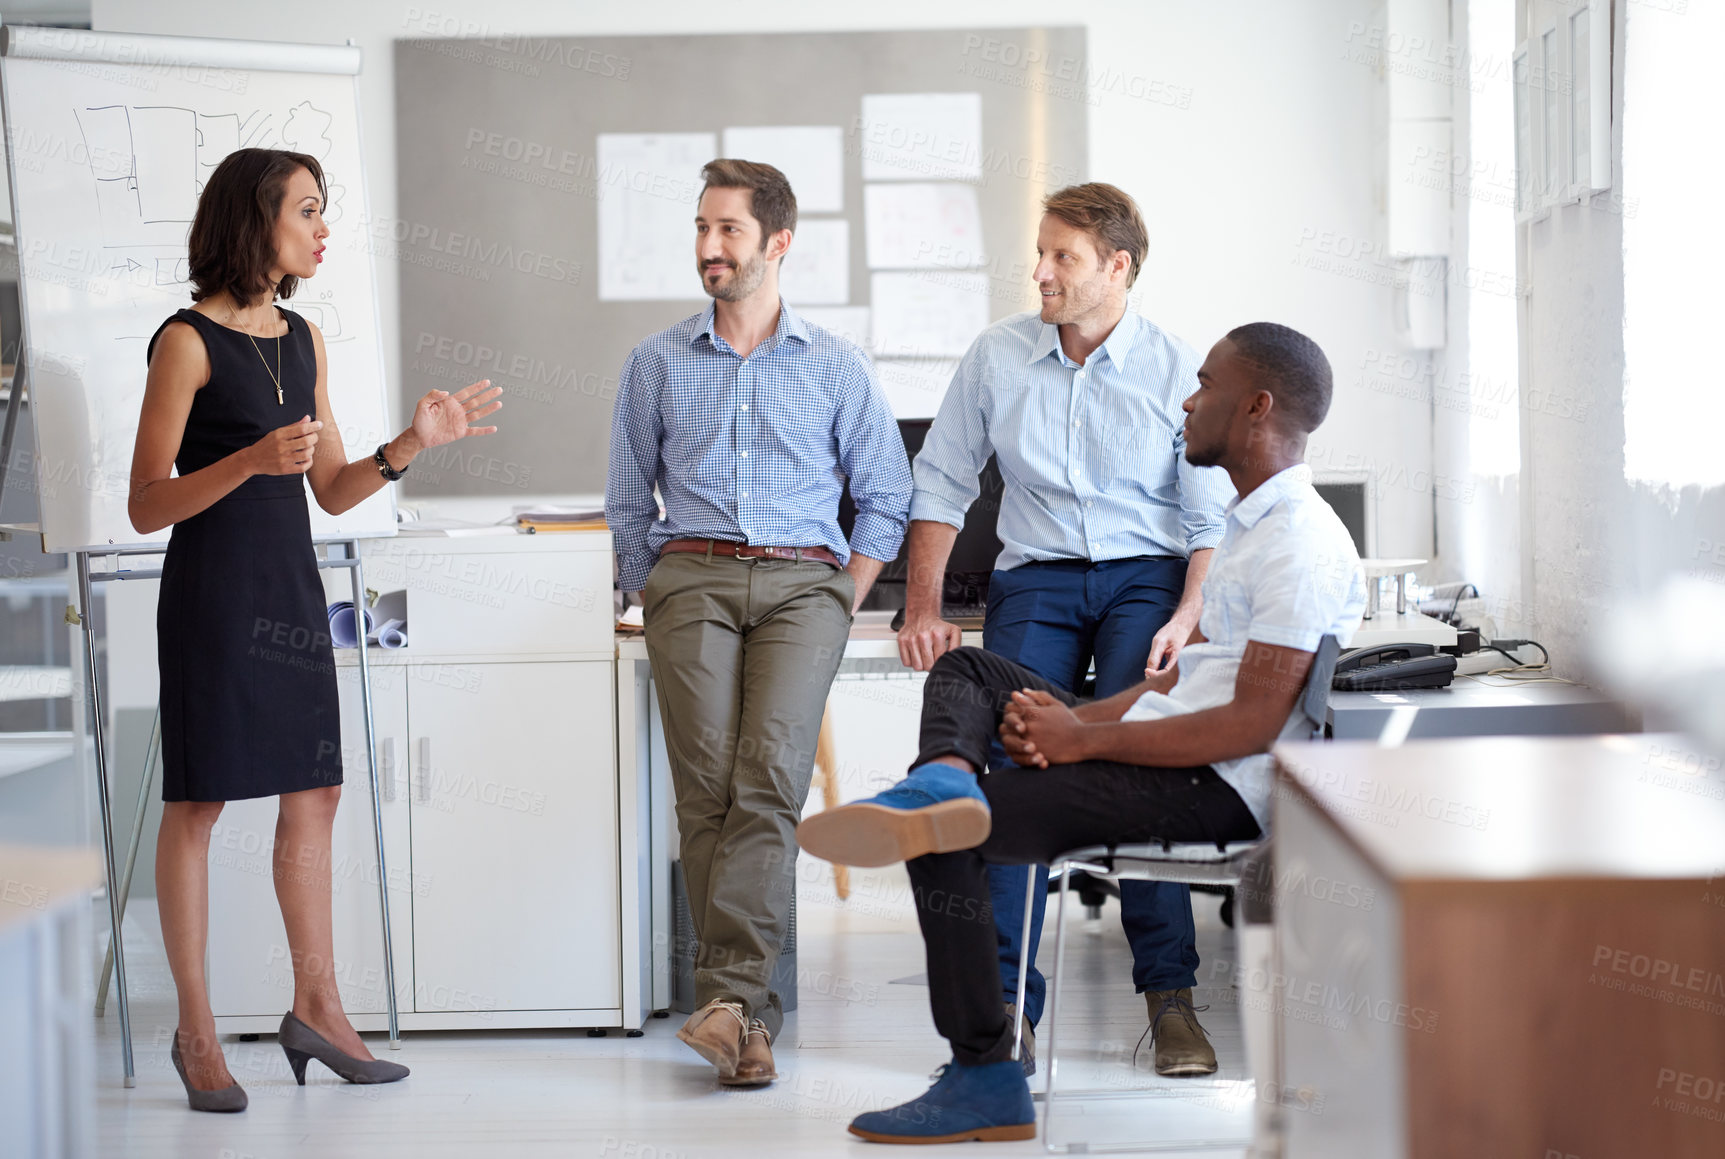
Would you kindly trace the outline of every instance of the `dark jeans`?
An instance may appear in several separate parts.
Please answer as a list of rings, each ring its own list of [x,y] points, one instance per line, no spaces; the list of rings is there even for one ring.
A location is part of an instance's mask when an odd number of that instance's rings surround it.
[[[987,650],[1026,667],[1066,692],[1077,693],[1093,660],[1098,700],[1122,691],[1141,681],[1154,635],[1168,622],[1183,592],[1188,561],[1176,558],[1136,558],[1095,563],[1084,560],[1031,563],[993,574],[983,641]],[[1180,884],[1121,881],[1121,922],[1132,950],[1134,983],[1139,992],[1194,986],[1198,959],[1189,888]],[[1000,970],[1006,999],[1015,999],[1020,963],[1027,965],[1025,1012],[1034,1026],[1041,1020],[1046,981],[1035,965],[1046,905],[1046,869],[1038,866],[990,866],[988,874],[996,921]],[[1021,946],[1027,873],[1037,875],[1029,954]],[[997,743],[989,761],[990,768],[1012,767]]]
[[[1151,768],[1108,761],[1090,761],[1041,769],[1007,767],[978,779],[992,810],[992,835],[979,848],[918,858],[907,863],[926,947],[931,1004],[937,1030],[950,1041],[957,1062],[978,1066],[1011,1056],[1013,1029],[999,998],[996,933],[987,877],[988,866],[1045,863],[1056,855],[1086,844],[1143,842],[1164,839],[1180,842],[1251,840],[1261,831],[1241,797],[1209,767]],[[1042,689],[1071,704],[1077,699],[1024,667],[979,649],[961,648],[937,660],[925,687],[918,764],[954,754],[980,767],[988,758],[1003,709],[1015,689]]]

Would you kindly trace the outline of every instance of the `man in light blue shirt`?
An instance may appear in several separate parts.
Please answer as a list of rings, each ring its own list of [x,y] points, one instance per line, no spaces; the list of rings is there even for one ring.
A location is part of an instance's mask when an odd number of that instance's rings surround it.
[[[724,1086],[761,1086],[776,1078],[770,1045],[782,1022],[782,1000],[769,984],[788,928],[797,853],[794,831],[809,789],[819,723],[856,608],[883,564],[900,549],[912,486],[904,445],[868,357],[851,343],[801,319],[778,295],[778,269],[796,226],[796,199],[782,173],[769,165],[723,158],[707,164],[695,219],[696,267],[712,305],[636,346],[622,369],[614,412],[606,505],[624,591],[641,591],[648,651],[661,710],[675,793],[682,869],[698,947],[695,965],[696,1011],[677,1035],[713,1065]],[[837,522],[840,493],[847,478],[858,514],[848,543]]]
[[[1097,697],[1107,698],[1173,663],[1197,624],[1202,607],[1201,585],[1235,490],[1225,472],[1186,461],[1181,404],[1196,388],[1197,357],[1185,344],[1127,308],[1127,294],[1148,251],[1147,233],[1133,199],[1112,185],[1094,183],[1062,189],[1045,199],[1035,273],[1042,309],[1003,320],[985,330],[966,353],[914,466],[905,625],[898,636],[902,662],[923,671],[961,642],[958,627],[939,618],[940,578],[988,457],[994,453],[1005,485],[996,527],[1003,546],[989,585],[983,647],[1023,665],[1067,692],[1078,693],[1094,661]],[[1179,885],[1124,881],[1121,918],[1134,952],[1134,983],[1147,997],[1159,1074],[1210,1074],[1217,1065],[1208,1041],[1184,1019],[1158,1018],[1163,1006],[1189,1000],[1198,962],[1188,888]],[[1025,875],[1040,868],[988,867],[1005,1001],[1015,1000],[1019,962],[1028,966],[1025,1019],[1039,1022],[1045,982],[1034,966],[1045,893],[1038,889],[1029,950],[1021,953]]]

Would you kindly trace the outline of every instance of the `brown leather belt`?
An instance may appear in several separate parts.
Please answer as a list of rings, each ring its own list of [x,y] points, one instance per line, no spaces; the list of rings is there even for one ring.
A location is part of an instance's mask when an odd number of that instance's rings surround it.
[[[664,544],[659,551],[661,555],[674,552],[709,554],[714,557],[747,559],[765,558],[820,562],[835,568],[842,568],[840,561],[828,548],[821,546],[787,547],[781,546],[759,546],[731,541],[707,539],[675,539]]]

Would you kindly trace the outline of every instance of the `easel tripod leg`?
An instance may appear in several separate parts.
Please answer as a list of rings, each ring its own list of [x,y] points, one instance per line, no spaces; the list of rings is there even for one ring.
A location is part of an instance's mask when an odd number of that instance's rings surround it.
[[[135,1086],[135,1076],[122,930],[122,908],[120,884],[116,868],[102,706],[96,661],[89,559],[88,553],[78,552],[76,556],[79,594],[79,614],[83,629],[85,673],[98,784],[111,934],[110,948],[113,953],[122,1046],[124,1085],[129,1088]]]
[[[153,722],[151,736],[146,752],[146,764],[140,783],[120,892],[120,911],[122,923],[128,904],[136,857],[140,846],[146,810],[154,783],[160,751],[161,712],[158,705]],[[101,971],[95,1008],[96,1017],[104,1016],[114,958],[114,947],[110,944]]]
[[[400,1049],[398,1012],[388,891],[388,877],[381,806],[377,750],[365,621],[365,593],[359,541],[350,541],[348,545],[352,560],[350,571],[356,617],[359,626],[357,643],[359,673],[376,849],[379,867],[378,884],[384,956],[389,1039],[391,1050]]]

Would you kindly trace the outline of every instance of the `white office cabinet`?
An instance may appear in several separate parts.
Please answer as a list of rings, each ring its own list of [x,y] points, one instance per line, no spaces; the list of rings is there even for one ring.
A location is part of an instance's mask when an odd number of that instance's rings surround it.
[[[208,975],[212,1006],[218,1017],[244,1019],[245,1027],[219,1021],[223,1030],[273,1031],[293,1002],[293,961],[275,892],[274,859],[279,797],[228,802],[212,831],[210,858],[210,925]],[[338,666],[344,777],[327,868],[331,878],[334,957],[333,976],[345,1009],[354,1014],[383,1013],[387,1010],[374,820],[357,667]],[[399,1004],[410,997],[410,976],[400,968],[411,945],[411,868],[405,855],[409,819],[403,793],[383,806]],[[407,682],[402,668],[373,669],[373,708],[379,745],[380,774],[384,773],[406,730]],[[318,866],[291,862],[283,868],[290,873],[314,872]]]
[[[365,545],[365,584],[373,592],[406,591],[408,646],[398,650],[369,649],[399,1023],[401,1029],[638,1026],[652,1008],[624,1001],[624,978],[641,975],[638,920],[623,908],[619,847],[638,843],[632,766],[627,827],[619,814],[610,538],[605,534],[402,539]],[[212,848],[210,987],[219,1030],[225,1033],[272,1032],[292,1000],[292,969],[269,872],[276,800],[231,803]],[[337,983],[353,1024],[362,1031],[387,1030],[377,863],[356,651],[337,650],[346,785],[335,828],[332,863]],[[345,599],[346,577],[330,594]]]
[[[580,654],[608,660],[613,657],[612,558],[608,533],[568,533],[459,539],[412,537],[369,544],[365,555],[367,587],[379,592],[406,591],[412,656],[467,660],[527,655]],[[606,550],[568,550],[564,547],[573,539],[604,543]]]
[[[619,1002],[617,810],[609,663],[476,664],[455,669],[465,680],[410,680],[409,703],[413,785],[412,861],[416,869],[413,960],[415,1011],[615,1010]],[[567,723],[579,711],[586,723],[576,729]]]

